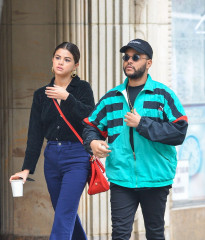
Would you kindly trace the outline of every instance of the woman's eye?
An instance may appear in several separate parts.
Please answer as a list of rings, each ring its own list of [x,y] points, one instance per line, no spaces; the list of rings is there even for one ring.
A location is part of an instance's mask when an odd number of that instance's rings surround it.
[[[55,58],[58,60],[61,58],[57,56]]]
[[[70,62],[70,60],[69,59],[65,59],[66,62]]]

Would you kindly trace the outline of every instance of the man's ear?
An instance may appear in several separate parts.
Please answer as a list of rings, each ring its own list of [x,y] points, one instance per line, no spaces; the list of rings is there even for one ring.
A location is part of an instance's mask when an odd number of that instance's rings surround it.
[[[147,61],[147,65],[146,68],[149,69],[151,67],[152,63],[152,59],[148,59]]]

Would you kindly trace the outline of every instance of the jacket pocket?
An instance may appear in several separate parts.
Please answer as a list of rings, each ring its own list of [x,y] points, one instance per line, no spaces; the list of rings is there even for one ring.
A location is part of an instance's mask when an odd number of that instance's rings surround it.
[[[157,142],[152,142],[152,144],[156,152],[167,160],[171,163],[175,163],[177,161],[176,156],[176,150],[174,146],[169,145]]]

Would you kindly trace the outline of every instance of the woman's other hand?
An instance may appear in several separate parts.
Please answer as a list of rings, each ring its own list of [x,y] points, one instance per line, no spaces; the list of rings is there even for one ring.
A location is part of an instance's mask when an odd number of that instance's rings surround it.
[[[11,176],[9,180],[11,183],[11,180],[16,180],[22,178],[24,183],[25,183],[30,171],[27,169],[24,170],[20,172],[18,172]]]
[[[66,100],[69,95],[69,93],[67,92],[65,88],[55,85],[53,86],[55,87],[46,87],[45,94],[46,94],[48,98],[52,98],[57,99]]]

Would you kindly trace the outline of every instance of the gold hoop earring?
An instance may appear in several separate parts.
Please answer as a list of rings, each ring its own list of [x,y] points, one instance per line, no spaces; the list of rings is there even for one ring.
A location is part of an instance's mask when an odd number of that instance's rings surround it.
[[[77,76],[77,73],[75,69],[73,72],[72,70],[71,77],[73,78]]]
[[[51,70],[53,74],[54,72],[55,74],[53,66]]]

